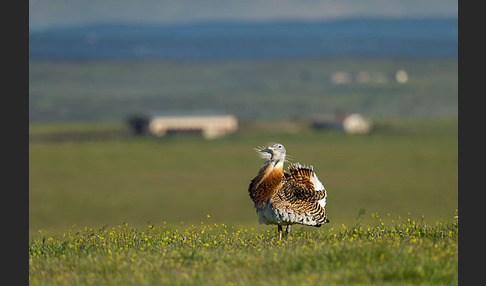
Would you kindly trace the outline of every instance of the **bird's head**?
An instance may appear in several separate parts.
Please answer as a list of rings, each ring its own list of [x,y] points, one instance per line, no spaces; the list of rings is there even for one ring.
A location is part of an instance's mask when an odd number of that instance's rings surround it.
[[[280,161],[284,162],[285,160],[286,154],[286,150],[284,146],[281,144],[277,143],[271,145],[267,147],[260,147],[255,149],[258,153],[261,158],[266,160],[267,161],[271,161],[276,162]]]

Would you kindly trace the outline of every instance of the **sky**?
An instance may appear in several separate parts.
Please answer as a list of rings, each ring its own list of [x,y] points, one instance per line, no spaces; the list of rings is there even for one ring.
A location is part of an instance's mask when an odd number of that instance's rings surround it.
[[[458,16],[458,0],[29,0],[29,29],[34,30],[101,23],[128,23],[171,24],[210,21],[263,21],[286,20],[325,20],[358,17],[407,17]]]

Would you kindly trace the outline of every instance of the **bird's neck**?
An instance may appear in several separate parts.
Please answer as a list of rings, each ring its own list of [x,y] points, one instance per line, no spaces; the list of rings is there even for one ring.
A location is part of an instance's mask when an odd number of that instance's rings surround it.
[[[283,161],[269,161],[260,169],[259,173],[252,181],[249,188],[250,196],[256,205],[261,205],[268,201],[278,190],[282,181],[283,175]]]

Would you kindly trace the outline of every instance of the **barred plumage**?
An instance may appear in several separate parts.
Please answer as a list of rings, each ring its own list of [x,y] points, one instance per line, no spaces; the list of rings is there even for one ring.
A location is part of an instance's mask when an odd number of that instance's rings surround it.
[[[254,203],[258,215],[260,224],[274,224],[278,225],[280,239],[282,234],[282,225],[287,225],[287,235],[289,235],[291,224],[300,224],[314,226],[318,227],[325,223],[329,222],[325,208],[327,196],[327,192],[315,173],[312,166],[307,166],[296,163],[289,166],[288,172],[284,172],[283,165],[285,161],[286,151],[283,145],[279,144],[274,144],[264,148],[255,149],[259,152],[260,157],[266,160],[264,165],[260,170],[258,174],[251,182],[249,186],[249,194]]]

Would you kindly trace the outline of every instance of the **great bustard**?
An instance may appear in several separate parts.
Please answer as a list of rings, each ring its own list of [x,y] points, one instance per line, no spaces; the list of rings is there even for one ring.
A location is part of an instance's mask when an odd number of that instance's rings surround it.
[[[258,215],[260,224],[276,224],[278,227],[279,238],[282,239],[282,226],[286,224],[286,235],[289,236],[291,224],[299,224],[319,227],[323,224],[329,222],[325,208],[327,196],[327,192],[315,173],[312,166],[305,166],[298,163],[290,164],[288,172],[284,172],[284,164],[286,156],[286,148],[281,144],[274,144],[265,148],[263,147],[256,149],[261,158],[266,159],[263,167],[259,170],[258,174],[251,182],[248,189],[250,197],[253,201]]]

